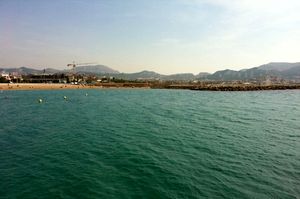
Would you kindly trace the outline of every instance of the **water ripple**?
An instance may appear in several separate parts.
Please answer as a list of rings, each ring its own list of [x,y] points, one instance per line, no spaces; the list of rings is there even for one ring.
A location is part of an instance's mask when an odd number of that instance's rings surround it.
[[[4,91],[0,97],[1,128],[0,133],[0,194],[1,198],[300,198],[300,124],[299,91],[235,92],[200,92],[169,90],[115,90],[89,90],[89,95],[85,96],[86,90],[42,91]],[[40,98],[44,99],[45,103],[40,104],[35,101]],[[68,101],[63,100],[63,96],[68,96]]]

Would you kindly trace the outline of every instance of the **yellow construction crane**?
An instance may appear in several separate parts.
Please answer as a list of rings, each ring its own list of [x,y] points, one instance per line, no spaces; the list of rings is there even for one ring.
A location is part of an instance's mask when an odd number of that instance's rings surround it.
[[[73,77],[72,78],[74,82],[75,80],[75,68],[78,66],[83,66],[94,65],[98,63],[80,63],[76,64],[74,60],[72,64],[67,64],[68,67],[73,67],[71,69]]]
[[[76,64],[74,60],[72,64],[67,64],[68,67],[72,67],[72,69],[71,69],[73,74],[75,74],[75,67],[79,66],[83,66],[94,65],[98,63],[80,63]]]
[[[67,64],[68,67],[72,67],[72,70],[71,68],[72,71],[73,76],[74,74],[76,65],[74,61],[73,60],[73,64]]]

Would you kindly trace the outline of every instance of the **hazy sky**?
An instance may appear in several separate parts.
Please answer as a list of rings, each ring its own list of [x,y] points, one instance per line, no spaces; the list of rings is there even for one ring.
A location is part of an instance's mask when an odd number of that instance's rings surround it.
[[[122,72],[135,72],[147,69],[166,74],[185,72],[198,73],[202,71],[212,72],[221,69],[229,68],[234,69],[248,68],[270,62],[280,61],[295,62],[300,61],[300,0],[47,0],[0,0],[0,66],[28,66],[36,68],[52,67],[57,68],[66,68],[66,65],[74,60],[78,62],[95,62],[109,66]]]

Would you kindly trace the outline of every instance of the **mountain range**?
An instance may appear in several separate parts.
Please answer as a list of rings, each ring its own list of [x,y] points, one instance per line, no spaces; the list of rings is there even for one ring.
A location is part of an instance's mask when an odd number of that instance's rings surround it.
[[[300,80],[300,62],[296,63],[273,62],[272,62],[271,63],[262,65],[261,66],[248,69],[245,69],[237,71],[227,69],[225,70],[218,71],[206,77],[205,78],[209,80],[221,80],[225,81],[242,80],[259,80],[263,79],[267,77],[275,77],[288,80]]]
[[[131,80],[180,80],[184,81],[201,80],[231,81],[236,80],[241,80],[245,81],[250,80],[259,80],[263,79],[267,77],[275,77],[288,80],[300,80],[300,62],[295,63],[277,62],[272,62],[256,67],[237,71],[228,69],[224,70],[217,71],[213,74],[205,73],[200,73],[196,75],[189,73],[185,73],[169,75],[164,75],[151,71],[147,71],[147,70],[136,73],[121,73],[107,66],[101,65],[84,66],[80,66],[75,68],[75,72],[78,74],[95,75],[102,76],[104,75],[109,76],[113,76],[120,79]],[[16,72],[23,75],[34,74],[40,74],[71,73],[71,70],[59,70],[51,68],[47,68],[43,70],[34,69],[26,67],[14,68],[7,68],[0,68],[0,73],[2,72],[11,73]]]

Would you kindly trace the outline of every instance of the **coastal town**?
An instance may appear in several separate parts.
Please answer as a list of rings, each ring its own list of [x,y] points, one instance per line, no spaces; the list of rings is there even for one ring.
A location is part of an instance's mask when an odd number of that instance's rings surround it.
[[[0,74],[0,90],[17,90],[40,89],[76,89],[99,88],[141,88],[164,89],[186,89],[203,91],[201,90],[220,91],[240,91],[265,90],[300,89],[300,82],[296,80],[288,80],[274,76],[265,76],[259,79],[241,80],[221,80],[199,79],[163,79],[152,77],[139,77],[135,79],[126,79],[120,78],[120,75],[116,74],[108,74],[78,73],[73,71],[50,73],[44,70],[39,73],[28,73],[26,74],[15,71],[16,72],[7,72],[3,69]]]

